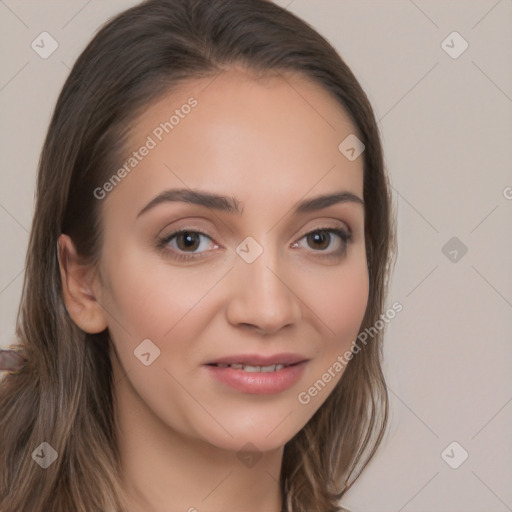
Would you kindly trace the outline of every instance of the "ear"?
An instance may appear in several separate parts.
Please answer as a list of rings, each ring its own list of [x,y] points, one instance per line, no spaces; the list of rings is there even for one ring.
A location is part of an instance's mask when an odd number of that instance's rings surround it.
[[[58,241],[57,248],[64,301],[69,314],[78,327],[90,334],[102,332],[107,328],[107,317],[104,311],[92,290],[97,285],[95,268],[81,262],[71,239],[68,235],[60,234]]]

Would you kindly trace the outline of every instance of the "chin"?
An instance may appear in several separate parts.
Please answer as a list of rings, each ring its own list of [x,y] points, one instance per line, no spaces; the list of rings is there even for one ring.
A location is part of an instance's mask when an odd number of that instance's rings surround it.
[[[294,434],[290,432],[283,435],[276,436],[271,439],[267,436],[267,432],[260,430],[254,429],[254,431],[247,432],[233,433],[233,438],[229,438],[217,436],[203,438],[207,443],[220,449],[237,453],[242,451],[269,452],[281,450],[288,441],[292,438]],[[249,449],[248,445],[251,445]]]
[[[247,443],[251,443],[261,452],[276,450],[280,449],[300,431],[309,420],[316,410],[295,404],[287,407],[282,404],[273,406],[255,408],[246,407],[245,411],[242,407],[233,408],[229,413],[220,415],[221,423],[229,433],[220,427],[217,429],[213,427],[201,432],[197,432],[198,435],[211,444],[220,448],[237,452]]]

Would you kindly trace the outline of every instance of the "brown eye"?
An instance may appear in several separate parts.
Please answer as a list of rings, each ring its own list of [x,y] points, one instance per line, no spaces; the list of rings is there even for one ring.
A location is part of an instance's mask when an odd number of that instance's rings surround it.
[[[196,250],[200,242],[200,238],[198,233],[190,231],[184,231],[176,234],[176,241],[178,249],[186,251],[187,250]]]
[[[341,257],[347,252],[348,245],[352,240],[352,234],[343,229],[333,228],[321,228],[310,232],[301,238],[305,240],[308,247],[317,257]],[[296,247],[301,243],[297,242],[293,245]]]
[[[311,245],[312,248],[317,249],[324,250],[329,246],[331,239],[331,234],[326,231],[317,231],[307,235],[308,242],[312,242],[313,245]]]
[[[177,260],[191,260],[206,256],[208,252],[212,252],[209,249],[218,247],[214,242],[211,236],[199,231],[193,230],[182,229],[169,234],[157,239],[157,247],[165,252],[165,254]]]

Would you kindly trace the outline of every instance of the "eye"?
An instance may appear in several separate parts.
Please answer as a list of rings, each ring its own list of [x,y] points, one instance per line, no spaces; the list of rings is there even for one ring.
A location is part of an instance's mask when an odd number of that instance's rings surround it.
[[[301,240],[305,239],[308,245],[314,249],[313,252],[320,252],[319,257],[338,257],[345,254],[349,243],[352,241],[352,234],[340,228],[318,228],[304,235]],[[335,248],[329,251],[327,249],[332,246],[333,244]],[[296,247],[300,242],[296,242],[293,247]],[[334,238],[334,244],[332,243]]]
[[[196,250],[202,246],[204,250],[208,244],[201,244],[202,240],[200,239],[206,239],[212,241],[212,238],[204,233],[198,231],[188,230],[179,230],[164,236],[158,240],[157,245],[161,248],[173,253],[172,256],[178,259],[187,260],[198,257],[206,251],[198,251]]]

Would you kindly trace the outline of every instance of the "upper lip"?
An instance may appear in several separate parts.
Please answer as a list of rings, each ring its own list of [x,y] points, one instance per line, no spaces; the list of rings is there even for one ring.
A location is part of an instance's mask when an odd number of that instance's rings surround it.
[[[300,354],[288,353],[279,353],[267,356],[259,354],[242,354],[232,355],[216,359],[208,362],[209,365],[216,364],[241,364],[255,366],[268,366],[278,364],[290,365],[306,361],[308,359]]]

